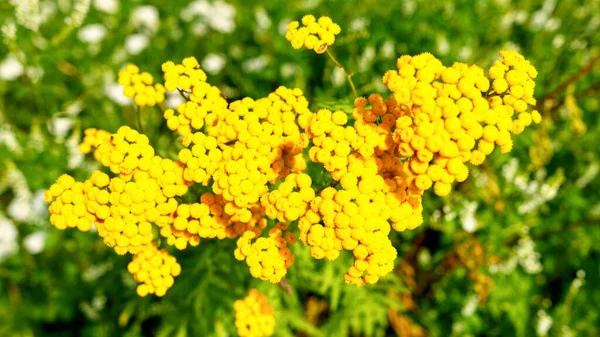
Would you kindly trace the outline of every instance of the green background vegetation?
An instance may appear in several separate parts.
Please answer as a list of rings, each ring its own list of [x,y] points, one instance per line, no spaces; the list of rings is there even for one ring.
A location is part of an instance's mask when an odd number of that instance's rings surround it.
[[[0,26],[4,26],[0,56],[0,336],[235,336],[233,301],[254,287],[267,294],[276,311],[276,336],[600,336],[600,258],[597,244],[600,240],[599,120],[600,60],[600,4],[599,0],[530,1],[490,0],[476,1],[241,1],[200,1],[192,8],[189,1],[121,1],[114,12],[99,11],[112,1],[93,1],[80,26],[65,19],[85,0],[39,0],[39,7],[45,17],[37,31],[28,28],[36,16],[18,14],[19,1],[0,1]],[[109,96],[118,70],[131,61],[160,79],[160,63],[194,55],[205,65],[207,55],[225,62],[221,70],[208,76],[210,82],[221,87],[231,101],[246,96],[261,98],[281,85],[304,89],[313,110],[324,107],[351,111],[352,97],[344,78],[324,55],[293,50],[281,32],[286,22],[308,13],[331,16],[343,29],[331,50],[353,75],[359,94],[386,93],[380,79],[400,55],[432,52],[448,66],[457,61],[488,67],[502,48],[516,48],[540,70],[535,93],[545,120],[516,137],[514,152],[502,156],[498,150],[447,198],[439,198],[429,191],[424,197],[424,224],[413,231],[391,234],[399,255],[395,271],[373,286],[357,288],[343,284],[343,274],[352,261],[349,253],[332,262],[314,260],[304,246],[294,245],[296,260],[287,277],[291,295],[274,285],[251,278],[246,265],[233,259],[234,241],[203,240],[199,247],[174,253],[184,269],[165,298],[137,298],[134,279],[125,271],[129,258],[118,256],[93,233],[56,230],[49,224],[39,192],[51,185],[62,172],[83,180],[98,166],[90,157],[79,163],[74,149],[85,128],[94,127],[114,131],[122,124],[136,126],[133,104],[121,105]],[[173,157],[177,150],[157,108],[143,109],[144,127],[161,155]],[[88,43],[82,30],[92,24],[100,24],[106,31],[100,42]],[[149,17],[138,7],[150,5],[158,11],[158,21],[140,24]],[[11,58],[23,66],[21,76],[5,76]],[[131,36],[148,40],[148,47],[134,54]],[[212,6],[215,15],[186,17],[196,8]],[[10,37],[10,25],[15,24],[16,36]]]

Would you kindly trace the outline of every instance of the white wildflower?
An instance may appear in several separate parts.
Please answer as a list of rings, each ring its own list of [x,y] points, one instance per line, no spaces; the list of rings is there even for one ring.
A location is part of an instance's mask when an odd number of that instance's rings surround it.
[[[131,15],[131,21],[135,28],[144,28],[153,33],[157,31],[160,24],[158,8],[150,5],[143,5],[135,8]]]
[[[205,56],[201,63],[202,64],[202,68],[207,72],[214,75],[214,74],[218,74],[224,67],[226,63],[226,61],[224,57],[223,56],[211,53]]]
[[[142,34],[134,34],[127,37],[125,43],[125,48],[127,52],[131,55],[136,55],[146,49],[149,44],[149,39],[146,35]]]
[[[0,214],[0,262],[17,251],[18,247],[17,239],[18,233],[14,224],[11,220],[5,217]]]
[[[256,72],[263,70],[268,64],[268,60],[266,56],[262,55],[245,61],[242,65],[242,67],[244,71],[249,73]]]
[[[543,337],[547,336],[550,329],[553,323],[553,319],[546,312],[542,310],[540,310],[537,314],[537,316],[536,333],[538,337]]]
[[[103,40],[107,32],[107,30],[105,26],[101,24],[91,24],[83,27],[79,30],[78,34],[78,38],[83,42],[93,44],[98,43]]]
[[[263,32],[267,30],[271,27],[272,22],[269,16],[267,11],[263,8],[262,7],[258,9],[257,9],[255,13],[256,25],[256,30],[259,32]]]
[[[0,64],[0,80],[10,81],[18,78],[23,75],[24,71],[24,67],[17,59],[13,54],[9,54]]]
[[[118,105],[123,106],[130,105],[133,103],[133,99],[124,96],[123,91],[123,87],[117,83],[109,83],[104,86],[104,92],[106,96]]]
[[[462,316],[467,317],[468,317],[472,316],[475,312],[480,302],[480,299],[478,295],[475,294],[468,297],[466,302],[461,311]]]
[[[47,240],[48,233],[44,231],[38,231],[25,237],[23,242],[25,248],[32,254],[36,254],[40,253],[44,250],[45,244],[46,238]]]
[[[83,22],[87,16],[91,2],[91,0],[76,0],[78,1],[74,4],[73,11],[70,16],[65,19],[65,24],[75,27],[80,27]]]
[[[15,16],[17,20],[17,23],[24,27],[33,31],[37,32],[41,23],[42,19],[40,7],[39,0],[10,0],[11,5],[15,6]]]
[[[465,202],[462,208],[459,213],[460,218],[463,229],[467,232],[472,233],[476,231],[478,226],[478,223],[475,217],[475,213],[478,206],[477,200],[470,202]]]
[[[114,14],[118,11],[119,4],[118,0],[94,0],[93,5],[96,10],[109,14]]]

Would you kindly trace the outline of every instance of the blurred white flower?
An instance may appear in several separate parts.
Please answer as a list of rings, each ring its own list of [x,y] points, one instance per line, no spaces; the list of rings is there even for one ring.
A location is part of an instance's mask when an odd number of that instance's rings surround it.
[[[552,46],[557,49],[561,48],[563,45],[565,41],[565,39],[563,35],[561,34],[557,34],[552,41]]]
[[[211,53],[211,54],[206,55],[206,57],[202,60],[201,65],[202,63],[202,68],[207,72],[211,74],[217,74],[224,68],[226,61],[224,57],[216,54]]]
[[[212,28],[218,31],[225,33],[231,33],[235,28],[235,24],[234,17],[235,19],[236,10],[233,6],[228,4],[223,1],[216,1],[213,5],[213,13],[209,16],[210,20],[210,24]]]
[[[130,98],[127,98],[123,93],[123,87],[117,83],[110,83],[105,85],[104,90],[105,93],[112,101],[121,106],[131,105],[134,101]]]
[[[48,204],[45,202],[44,197],[45,190],[42,189],[35,192],[31,198],[31,207],[32,215],[36,218],[41,219],[46,217],[48,213]]]
[[[31,205],[29,196],[25,197],[17,197],[13,198],[7,209],[7,212],[10,217],[17,222],[26,222],[31,219],[32,213]]]
[[[417,5],[415,0],[406,0],[402,2],[404,11],[404,13],[410,16],[411,15],[415,12]]]
[[[278,31],[280,35],[285,36],[287,32],[287,26],[292,20],[288,18],[286,18],[279,22],[278,27]]]
[[[69,17],[65,18],[65,23],[74,27],[79,27],[87,16],[91,2],[91,0],[76,0],[75,4],[74,4],[72,13]]]
[[[550,329],[553,323],[553,319],[546,312],[542,310],[540,310],[537,314],[538,318],[536,326],[536,332],[537,336],[542,337],[543,337],[547,336]]]
[[[11,5],[15,6],[15,15],[18,24],[24,27],[33,31],[37,32],[42,21],[39,0],[10,0]]]
[[[350,22],[349,27],[350,27],[349,31],[361,31],[367,28],[368,22],[366,18],[356,18]]]
[[[540,254],[535,251],[535,244],[531,238],[527,233],[520,239],[517,244],[516,253],[519,263],[524,269],[527,273],[532,274],[536,274],[542,272],[542,266],[540,262]]]
[[[23,75],[24,71],[24,67],[17,59],[13,54],[9,54],[0,64],[0,79],[7,81],[14,80]]]
[[[263,8],[262,7],[258,9],[257,9],[255,13],[255,18],[257,23],[255,27],[257,31],[262,32],[263,32],[269,29],[272,23],[267,11]]]
[[[73,118],[63,117],[55,117],[50,120],[49,125],[49,131],[55,136],[60,139],[63,139],[71,129],[74,123]]]
[[[208,32],[208,27],[205,23],[201,22],[194,22],[191,28],[191,32],[196,36],[205,36]]]
[[[140,34],[135,34],[128,36],[125,42],[125,48],[127,52],[131,55],[137,55],[147,47],[149,43],[149,39],[146,35]]]
[[[479,296],[475,294],[476,295],[473,295],[469,296],[465,304],[462,309],[461,314],[465,317],[469,317],[473,315],[477,308],[480,302],[480,300]]]
[[[458,55],[457,55],[460,60],[465,61],[469,60],[472,54],[472,50],[471,46],[465,45],[467,46],[463,46],[458,52]]]
[[[25,237],[23,243],[25,248],[32,254],[36,254],[40,253],[44,250],[45,244],[48,234],[44,231],[38,231]]]
[[[18,154],[22,152],[22,147],[18,142],[15,134],[12,130],[9,124],[2,123],[0,126],[0,144],[4,144],[8,149],[10,151]]]
[[[375,59],[376,53],[376,52],[374,47],[369,45],[365,48],[358,61],[358,67],[359,71],[365,71],[371,66],[374,59]]]
[[[180,104],[185,103],[185,99],[178,93],[180,92],[167,92],[165,96],[165,103],[167,107],[172,109],[176,109]]]
[[[345,82],[346,78],[344,73],[341,68],[335,67],[332,72],[331,75],[331,81],[333,85],[337,87],[341,86]]]
[[[263,70],[268,64],[268,59],[263,55],[256,57],[245,61],[242,65],[243,70],[246,72],[252,73],[253,72],[257,72]]]
[[[14,41],[16,38],[16,26],[14,22],[8,22],[8,23],[2,26],[1,29],[3,37],[5,39],[5,43],[7,41]]]
[[[443,35],[438,35],[436,41],[436,47],[438,54],[443,55],[447,54],[450,50],[450,45],[448,39]]]
[[[301,67],[295,64],[291,63],[283,63],[280,69],[280,72],[283,77],[289,77],[302,71]]]
[[[117,12],[119,5],[118,0],[94,0],[93,5],[96,10],[106,13],[111,14],[113,14]]]
[[[386,40],[382,46],[380,51],[382,56],[385,58],[392,58],[396,57],[396,54],[394,42],[391,40]]]
[[[101,24],[91,24],[83,27],[79,30],[78,34],[78,38],[83,42],[92,44],[97,43],[103,40],[106,34],[107,30],[105,26]]]
[[[82,164],[84,160],[84,156],[79,149],[79,141],[80,137],[79,132],[74,132],[71,137],[67,140],[66,144],[68,155],[68,168],[73,169],[78,167]]]
[[[549,18],[551,19],[547,20],[544,26],[544,30],[549,31],[553,31],[559,28],[561,24],[561,20],[557,18]]]
[[[502,174],[504,178],[507,182],[512,182],[514,179],[518,170],[519,162],[518,158],[511,158],[508,163],[504,164],[502,167]]]
[[[235,20],[236,8],[225,2],[218,0],[211,4],[211,3],[206,0],[199,0],[191,3],[181,11],[180,16],[184,21],[191,21],[198,17],[202,18],[210,28],[223,33],[231,33],[235,28]]]
[[[151,32],[156,32],[158,29],[160,24],[158,8],[148,5],[143,5],[135,8],[131,15],[131,20],[132,24],[136,27],[142,27],[147,29]]]
[[[460,217],[463,229],[467,232],[472,233],[476,231],[478,223],[475,217],[475,213],[478,206],[477,200],[470,202],[465,202],[462,209],[460,211]]]
[[[17,239],[18,233],[12,221],[4,216],[0,215],[0,262],[10,255],[14,253],[18,250],[18,246]]]

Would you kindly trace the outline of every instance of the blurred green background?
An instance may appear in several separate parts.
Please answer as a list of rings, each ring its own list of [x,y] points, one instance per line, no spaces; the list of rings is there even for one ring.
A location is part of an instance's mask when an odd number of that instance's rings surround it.
[[[407,0],[403,1],[267,1],[217,0],[179,1],[57,0],[0,0],[0,323],[0,336],[236,336],[232,303],[254,287],[267,294],[276,311],[276,336],[600,336],[600,179],[599,120],[600,96],[600,0],[512,1],[508,0],[456,1]],[[84,128],[97,127],[113,132],[122,124],[136,126],[133,102],[123,97],[115,74],[130,61],[161,79],[160,63],[196,55],[212,84],[218,85],[230,99],[263,97],[281,85],[303,89],[313,108],[351,109],[352,97],[343,75],[324,55],[293,50],[284,37],[286,23],[307,14],[330,15],[343,29],[331,50],[352,74],[360,95],[386,92],[380,80],[385,70],[394,68],[397,56],[429,51],[450,66],[455,60],[488,67],[502,48],[518,49],[540,71],[535,92],[545,120],[516,138],[513,152],[504,156],[497,151],[446,199],[428,192],[424,197],[424,224],[414,231],[391,234],[399,254],[396,270],[374,286],[359,288],[343,284],[343,274],[352,261],[349,253],[335,262],[315,261],[304,246],[293,246],[297,261],[288,273],[290,296],[276,286],[251,278],[245,264],[233,259],[234,242],[205,240],[197,248],[175,253],[184,270],[164,298],[138,298],[134,280],[126,270],[128,258],[118,256],[93,233],[55,230],[49,223],[42,192],[63,172],[83,180],[99,165],[77,153]],[[162,156],[174,156],[176,149],[167,147],[172,137],[156,108],[142,110],[145,128]],[[179,96],[167,96],[168,106],[180,104]]]

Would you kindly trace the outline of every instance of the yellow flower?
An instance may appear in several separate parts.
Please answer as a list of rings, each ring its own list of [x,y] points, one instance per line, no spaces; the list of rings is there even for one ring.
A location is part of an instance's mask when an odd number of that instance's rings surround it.
[[[138,67],[132,64],[130,64],[118,73],[118,83],[124,87],[123,92],[124,95],[129,98],[134,98],[134,103],[138,106],[153,106],[164,101],[165,97],[165,87],[161,84],[152,85],[153,81],[153,78],[151,74],[147,72],[140,73]]]
[[[273,334],[275,324],[274,309],[267,303],[267,299],[265,295],[260,293],[255,289],[251,289],[245,298],[235,301],[233,305],[236,315],[235,325],[239,336],[244,337],[248,336],[259,337],[267,337]]]
[[[340,26],[332,22],[331,18],[324,16],[316,20],[313,15],[306,15],[301,19],[302,27],[298,21],[291,21],[286,27],[287,28],[286,39],[291,43],[293,48],[298,49],[305,47],[306,49],[313,50],[317,53],[320,54],[325,52],[329,46],[333,45],[335,41],[335,36],[341,32]]]

